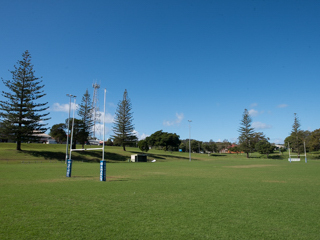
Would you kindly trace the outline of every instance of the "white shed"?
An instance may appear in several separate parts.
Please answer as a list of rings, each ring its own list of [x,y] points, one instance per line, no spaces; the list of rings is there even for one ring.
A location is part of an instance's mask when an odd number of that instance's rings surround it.
[[[131,162],[147,162],[147,154],[133,154],[135,155],[131,155]]]

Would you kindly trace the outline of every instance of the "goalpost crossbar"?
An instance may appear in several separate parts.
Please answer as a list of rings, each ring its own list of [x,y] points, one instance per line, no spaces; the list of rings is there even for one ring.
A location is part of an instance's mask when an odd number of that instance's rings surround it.
[[[93,150],[103,150],[103,148],[88,148],[86,149],[71,149],[71,151],[80,151]]]

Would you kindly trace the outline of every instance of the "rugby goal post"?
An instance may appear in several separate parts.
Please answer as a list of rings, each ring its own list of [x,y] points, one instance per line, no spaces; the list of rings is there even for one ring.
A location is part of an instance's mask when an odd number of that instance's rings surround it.
[[[104,158],[105,138],[105,123],[106,103],[106,89],[104,89],[104,106],[103,125],[103,140],[102,147],[100,148],[92,148],[76,149],[72,149],[73,135],[74,125],[74,121],[75,109],[73,109],[73,118],[72,125],[71,138],[70,151],[69,158],[67,161],[67,177],[71,177],[72,163],[72,152],[77,151],[87,151],[98,150],[102,150],[102,159],[100,162],[100,181],[106,181],[106,162]]]
[[[297,162],[301,160],[300,158],[301,156],[303,157],[304,155],[305,159],[305,163],[307,163],[307,159],[306,150],[305,141],[304,143],[304,154],[297,155],[295,154],[291,154],[290,149],[290,145],[288,142],[289,156],[288,160],[291,164],[291,162]]]

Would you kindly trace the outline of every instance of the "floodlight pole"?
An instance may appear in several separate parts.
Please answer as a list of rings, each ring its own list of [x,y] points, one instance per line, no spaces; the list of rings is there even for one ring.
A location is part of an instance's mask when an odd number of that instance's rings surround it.
[[[190,124],[191,121],[192,123],[192,120],[188,120],[189,124],[189,160],[191,163],[191,145],[190,140],[191,136],[191,132],[190,127],[191,129]]]
[[[70,94],[66,94],[67,97],[70,97],[69,105],[69,109],[68,122],[67,137],[66,149],[66,153],[65,164],[67,164],[68,156],[68,150],[69,134],[69,128],[70,116],[71,102],[71,98],[73,97],[75,98],[76,96]]]

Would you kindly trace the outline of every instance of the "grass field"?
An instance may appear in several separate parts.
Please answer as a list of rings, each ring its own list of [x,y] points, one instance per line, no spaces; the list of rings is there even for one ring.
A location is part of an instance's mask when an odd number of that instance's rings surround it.
[[[193,154],[193,160],[189,162],[187,153],[171,153],[152,150],[149,158],[156,159],[157,163],[127,163],[131,153],[140,152],[133,148],[125,153],[119,148],[107,148],[107,182],[99,182],[99,166],[98,162],[101,158],[101,152],[91,153],[76,153],[75,158],[79,161],[74,161],[71,178],[66,177],[66,166],[63,162],[64,158],[64,146],[33,144],[23,146],[24,152],[16,153],[13,145],[0,143],[0,239],[320,239],[320,224],[318,219],[320,215],[320,176],[320,161],[311,158],[307,164],[303,162],[289,163],[285,157],[274,155],[272,159],[260,158],[259,154],[249,159],[235,155],[217,155]]]

